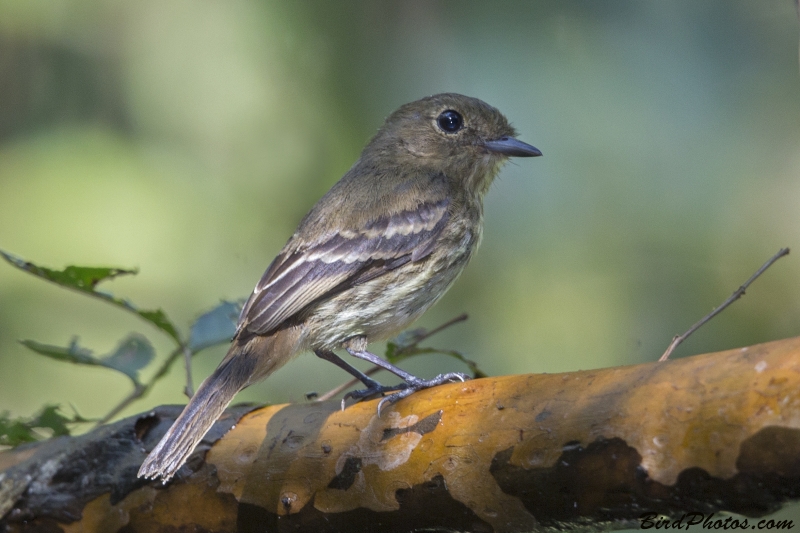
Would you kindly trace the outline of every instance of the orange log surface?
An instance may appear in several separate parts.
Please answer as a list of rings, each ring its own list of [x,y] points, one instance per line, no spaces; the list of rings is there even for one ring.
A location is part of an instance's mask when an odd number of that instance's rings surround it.
[[[376,416],[376,400],[354,405],[341,412],[336,401],[272,406],[247,412],[227,431],[241,412],[220,422],[178,477],[166,485],[135,479],[136,468],[179,411],[168,407],[103,428],[106,432],[68,439],[70,448],[58,455],[51,446],[0,454],[0,510],[6,513],[0,524],[15,532],[46,524],[67,531],[161,531],[190,528],[212,531],[401,531],[435,527],[474,531],[528,531],[589,525],[604,527],[634,526],[645,511],[671,515],[728,510],[757,517],[800,495],[800,337],[760,345],[659,363],[560,374],[503,376],[441,386],[414,394]],[[47,500],[38,495],[81,476],[86,485],[102,473],[113,481],[108,487]],[[74,458],[90,445],[97,464]],[[115,455],[103,451],[102,443],[119,448]],[[47,457],[58,462],[42,473]],[[11,504],[3,501],[3,493],[15,495]]]

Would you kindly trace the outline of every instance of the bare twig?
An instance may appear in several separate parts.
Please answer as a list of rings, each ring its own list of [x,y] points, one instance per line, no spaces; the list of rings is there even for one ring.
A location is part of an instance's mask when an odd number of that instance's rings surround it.
[[[185,395],[190,399],[194,393],[192,375],[192,358],[193,354],[187,345],[183,345],[182,350],[184,355],[184,359],[186,375],[186,385],[184,391]]]
[[[396,355],[400,355],[414,347],[424,340],[438,333],[451,326],[468,319],[468,314],[464,313],[450,320],[431,330],[427,331],[416,338],[413,343],[399,349],[396,353]]]
[[[464,313],[434,328],[419,335],[412,343],[400,348],[395,352],[395,356],[401,356],[413,350],[422,341],[457,323],[464,321],[468,319],[468,315]],[[354,378],[342,384],[317,397],[315,401],[326,401],[336,396],[342,392],[360,383],[358,379]],[[364,372],[367,376],[371,376],[383,369],[377,366],[373,366]],[[430,353],[444,353],[452,356],[455,352],[431,349]]]
[[[727,299],[710,313],[697,322],[682,335],[676,335],[666,350],[659,359],[660,362],[666,361],[674,350],[687,338],[698,329],[731,304],[745,294],[746,290],[752,282],[756,279],[774,263],[782,257],[789,254],[789,248],[782,248],[771,258],[763,265],[742,285]]]
[[[130,404],[139,398],[143,396],[148,387],[147,385],[137,384],[132,392],[103,417],[96,421],[95,427],[101,426],[109,421]]]

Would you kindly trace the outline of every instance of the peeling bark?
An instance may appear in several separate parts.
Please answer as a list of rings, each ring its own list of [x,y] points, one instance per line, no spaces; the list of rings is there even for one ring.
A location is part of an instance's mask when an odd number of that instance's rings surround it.
[[[645,511],[679,518],[683,513],[728,511],[759,517],[800,496],[800,337],[756,346],[659,363],[561,374],[507,376],[446,385],[414,394],[376,416],[376,400],[339,410],[337,402],[231,409],[214,427],[179,475],[166,485],[136,479],[138,466],[181,410],[168,406],[112,424],[80,437],[58,439],[0,454],[0,531],[126,532],[153,531],[222,531],[403,532],[426,528],[441,531],[508,532],[570,529],[581,526],[607,529],[636,526]]]

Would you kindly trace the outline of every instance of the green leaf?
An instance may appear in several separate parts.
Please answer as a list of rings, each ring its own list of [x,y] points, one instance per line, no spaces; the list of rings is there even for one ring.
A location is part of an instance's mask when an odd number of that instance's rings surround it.
[[[404,331],[399,334],[393,339],[393,343],[400,349],[415,345],[428,336],[428,331],[424,328],[417,328]]]
[[[146,338],[137,334],[131,334],[121,342],[117,349],[106,357],[100,360],[102,365],[119,371],[127,375],[135,384],[139,382],[138,375],[138,371],[146,366],[153,359],[155,354],[152,346]]]
[[[51,429],[53,437],[61,436],[70,434],[69,425],[89,421],[76,414],[73,418],[66,417],[59,412],[60,408],[58,405],[45,405],[38,414],[30,418],[20,417],[12,419],[7,412],[0,413],[0,445],[15,446],[27,442],[42,440],[43,436],[35,429]]]
[[[0,254],[6,261],[20,269],[62,286],[85,292],[93,292],[97,284],[106,279],[112,279],[121,275],[135,275],[139,271],[135,269],[126,269],[102,267],[84,267],[68,266],[62,271],[58,271],[36,265],[13,255],[0,250]]]
[[[416,347],[416,344],[428,336],[428,331],[423,328],[419,328],[404,331],[399,334],[393,339],[387,342],[385,354],[387,360],[394,364],[400,360],[404,359],[409,356],[408,351]]]
[[[31,442],[39,439],[33,430],[33,428],[22,419],[11,419],[7,411],[0,414],[0,445],[9,446],[15,446],[27,442]]]
[[[125,299],[116,298],[111,294],[96,290],[97,285],[101,282],[123,275],[134,275],[138,273],[138,269],[126,269],[106,267],[91,267],[69,266],[60,271],[39,266],[8,253],[0,250],[0,255],[10,264],[36,276],[59,285],[103,300],[135,314],[147,321],[173,338],[179,345],[183,345],[183,341],[177,329],[162,309],[150,310],[141,310]]]
[[[173,323],[169,319],[164,311],[160,308],[154,311],[148,310],[136,310],[137,314],[171,336],[178,344],[184,344],[177,329]]]
[[[200,316],[191,326],[189,341],[190,350],[195,353],[213,345],[229,343],[236,330],[236,325],[241,307],[238,303],[224,301],[216,307]]]
[[[91,350],[80,347],[77,343],[77,337],[73,337],[69,346],[65,348],[41,343],[31,340],[23,340],[19,343],[40,354],[57,360],[87,365],[100,365],[99,360],[93,357]]]
[[[78,345],[77,338],[73,338],[68,347],[62,347],[45,344],[30,340],[19,341],[24,345],[35,352],[50,358],[77,364],[106,367],[120,372],[128,376],[136,387],[140,386],[138,371],[149,363],[154,358],[154,349],[146,338],[137,334],[131,334],[120,343],[116,350],[104,357],[95,357],[92,351]]]
[[[33,427],[44,428],[50,428],[53,432],[53,437],[69,435],[70,431],[67,425],[71,420],[58,412],[60,406],[56,405],[46,405],[37,417],[35,417],[31,424]]]

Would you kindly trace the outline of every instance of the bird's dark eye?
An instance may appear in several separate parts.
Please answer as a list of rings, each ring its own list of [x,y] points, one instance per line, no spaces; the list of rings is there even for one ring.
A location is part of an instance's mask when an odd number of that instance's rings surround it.
[[[447,133],[454,133],[460,130],[463,126],[463,118],[459,112],[452,110],[447,110],[442,112],[437,119],[437,123],[442,130]]]

